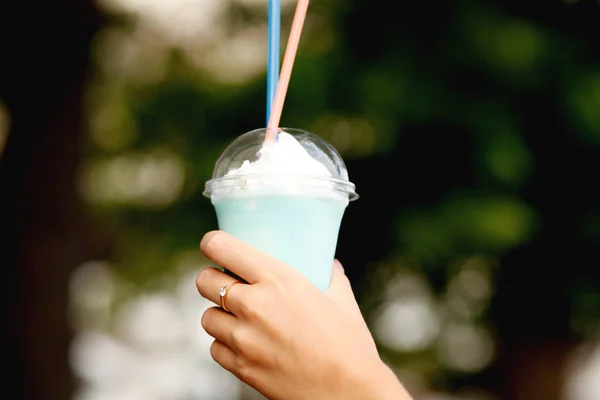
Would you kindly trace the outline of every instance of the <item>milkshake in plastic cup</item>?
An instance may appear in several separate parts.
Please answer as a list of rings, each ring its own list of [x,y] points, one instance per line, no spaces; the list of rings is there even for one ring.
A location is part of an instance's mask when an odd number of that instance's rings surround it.
[[[349,202],[358,198],[354,185],[349,180],[345,165],[339,153],[328,143],[316,135],[305,131],[280,127],[274,141],[265,140],[266,128],[249,131],[235,139],[225,150],[217,162],[211,179],[206,184],[204,195],[210,198],[215,208],[220,229],[292,266],[301,272],[321,290],[327,289],[330,283],[332,266],[342,217]]]

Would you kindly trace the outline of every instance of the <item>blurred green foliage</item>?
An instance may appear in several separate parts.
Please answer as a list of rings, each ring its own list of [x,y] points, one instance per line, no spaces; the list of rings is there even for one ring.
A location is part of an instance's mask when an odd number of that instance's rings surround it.
[[[366,305],[384,302],[380,286],[402,271],[431,279],[438,307],[448,307],[444,295],[461,269],[461,259],[481,256],[488,260],[483,282],[495,287],[496,261],[511,251],[536,240],[548,225],[548,211],[536,195],[535,182],[553,180],[555,171],[538,152],[545,141],[565,141],[587,149],[597,157],[600,143],[600,59],[594,57],[593,38],[567,24],[559,27],[556,16],[577,5],[564,4],[535,7],[464,1],[419,7],[379,3],[376,10],[368,1],[329,1],[313,3],[291,80],[281,125],[311,130],[332,143],[352,167],[388,157],[387,171],[370,170],[369,174],[405,199],[397,201],[389,225],[394,251],[381,254],[364,302],[366,312],[376,312]],[[98,176],[109,176],[105,187],[83,192],[88,202],[115,234],[115,265],[124,278],[142,285],[170,272],[179,253],[194,249],[203,233],[217,226],[210,201],[202,196],[203,187],[221,150],[236,136],[265,124],[265,73],[248,74],[248,79],[229,82],[206,60],[249,27],[265,28],[266,8],[242,2],[225,2],[225,11],[216,15],[202,37],[170,42],[161,37],[160,25],[153,25],[141,14],[115,19],[96,43],[96,73],[90,80],[88,165],[82,167],[82,187],[98,184]],[[408,366],[438,380],[451,379],[453,368],[443,366],[443,359],[389,348],[385,355],[400,367]],[[574,329],[596,323],[600,286],[587,281],[587,287],[574,286],[573,309]],[[579,221],[577,231],[565,232],[600,245],[600,206],[585,204],[589,216]],[[266,57],[266,53],[243,56],[225,49],[225,61],[217,69],[248,68]],[[161,156],[173,173],[151,183],[155,190],[144,194],[142,189],[149,165],[160,165]],[[420,143],[410,171],[392,170],[407,166],[396,152],[408,143]],[[118,157],[133,161],[136,173],[104,173]],[[493,322],[486,317],[487,299],[480,314],[464,323],[493,330]],[[465,163],[466,173],[448,178],[443,172]],[[590,179],[576,187],[598,184],[597,171],[588,171]],[[572,155],[554,154],[556,163],[572,163]],[[448,127],[443,142],[429,127]],[[413,173],[420,184],[411,186],[400,178]],[[283,30],[288,29],[292,8],[284,11]],[[182,185],[162,191],[161,185],[179,180]],[[238,53],[256,51],[250,39]],[[361,226],[353,227],[351,235],[379,234],[363,232]],[[431,186],[439,191],[425,199],[418,195],[429,191]],[[427,181],[439,171],[446,181]],[[369,214],[358,201],[355,213]],[[531,121],[549,120],[547,125],[533,126]],[[455,321],[442,311],[443,321]],[[95,165],[97,174],[86,173]]]

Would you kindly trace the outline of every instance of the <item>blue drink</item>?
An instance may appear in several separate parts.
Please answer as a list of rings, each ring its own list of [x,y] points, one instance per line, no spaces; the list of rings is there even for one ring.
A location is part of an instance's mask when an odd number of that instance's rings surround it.
[[[358,198],[341,157],[333,147],[318,136],[308,132],[286,128],[280,129],[274,141],[265,142],[266,129],[258,129],[241,135],[227,147],[215,165],[212,179],[206,182],[204,195],[210,198],[215,208],[220,229],[297,269],[322,291],[329,287],[340,225],[345,209],[349,202]]]
[[[280,195],[267,195],[252,197],[230,198],[213,200],[220,228],[245,242],[299,270],[321,290],[327,289],[330,283],[331,271],[337,243],[339,228],[347,203],[336,198]]]

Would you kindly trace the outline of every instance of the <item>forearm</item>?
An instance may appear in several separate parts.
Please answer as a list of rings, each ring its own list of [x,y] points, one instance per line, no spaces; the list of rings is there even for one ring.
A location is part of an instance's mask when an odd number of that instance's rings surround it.
[[[337,383],[342,387],[338,387],[337,394],[332,397],[339,400],[413,400],[391,369],[379,359],[373,359],[372,362],[366,362],[346,364],[343,370],[342,376],[338,376]]]
[[[363,392],[365,396],[361,399],[380,400],[412,400],[412,398],[390,368],[382,362],[381,363],[368,371],[363,382],[364,387]]]

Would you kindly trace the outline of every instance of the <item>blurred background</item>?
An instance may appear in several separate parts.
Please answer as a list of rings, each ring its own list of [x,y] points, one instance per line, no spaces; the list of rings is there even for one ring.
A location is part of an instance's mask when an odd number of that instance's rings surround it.
[[[417,400],[600,400],[600,281],[595,270],[600,268],[600,151],[600,3],[582,0],[506,1],[371,2],[364,0],[314,0],[310,6],[282,118],[282,125],[312,131],[332,143],[342,154],[361,198],[348,207],[340,234],[337,256],[344,264],[367,321],[386,360]],[[220,152],[237,135],[265,125],[267,37],[267,0],[72,0],[32,3],[7,0],[0,5],[0,226],[2,237],[0,256],[8,302],[7,398],[99,400],[229,400],[262,398],[211,361],[208,351],[211,340],[200,328],[200,315],[210,305],[197,294],[193,280],[207,264],[197,249],[203,233],[217,227],[212,205],[200,194]],[[282,0],[282,53],[296,2]]]

